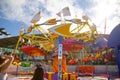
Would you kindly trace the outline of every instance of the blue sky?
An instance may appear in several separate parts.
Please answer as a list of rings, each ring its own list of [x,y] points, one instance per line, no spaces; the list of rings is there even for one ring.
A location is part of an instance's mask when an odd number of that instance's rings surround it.
[[[106,33],[109,34],[114,27],[118,24],[120,23],[120,0],[85,0],[0,0],[0,28],[5,28],[5,30],[9,32],[11,35],[9,36],[8,37],[13,36],[17,36],[19,35],[19,31],[21,26],[24,21],[25,25],[25,29],[29,26],[31,25],[30,21],[35,14],[39,11],[41,11],[41,18],[39,22],[41,23],[51,18],[58,18],[58,16],[56,16],[56,12],[57,13],[63,8],[67,6],[70,8],[71,15],[70,18],[75,18],[77,15],[77,18],[81,18],[83,15],[87,15],[91,20],[95,25],[96,23],[97,28],[99,33],[103,33],[104,23],[105,18],[107,19],[107,23],[106,24],[107,28]],[[0,36],[1,38],[6,37],[8,36],[4,36]]]

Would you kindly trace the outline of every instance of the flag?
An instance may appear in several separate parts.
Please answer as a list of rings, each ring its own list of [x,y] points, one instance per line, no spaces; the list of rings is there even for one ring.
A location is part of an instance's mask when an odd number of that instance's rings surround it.
[[[59,12],[57,14],[60,18],[62,13],[63,15],[64,16],[71,16],[70,12],[69,7],[66,7],[64,8]]]
[[[104,30],[104,34],[106,34],[106,21],[107,21],[105,17],[105,19]]]
[[[40,15],[41,12],[40,11],[32,18],[31,23],[35,23],[39,21],[41,16]]]

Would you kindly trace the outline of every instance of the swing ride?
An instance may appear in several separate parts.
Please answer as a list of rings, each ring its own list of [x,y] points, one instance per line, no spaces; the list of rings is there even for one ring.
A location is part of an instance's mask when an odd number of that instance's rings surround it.
[[[59,72],[58,70],[58,68],[62,68],[60,69],[59,70],[62,72],[63,65],[65,67],[63,72],[66,72],[66,62],[65,65],[61,62],[63,62],[65,58],[65,62],[66,61],[66,57],[62,52],[66,51],[67,52],[70,57],[71,55],[71,60],[68,62],[70,65],[77,64],[79,60],[73,58],[72,53],[79,53],[80,51],[84,51],[84,53],[88,54],[86,47],[88,44],[92,44],[92,46],[95,45],[99,45],[99,40],[96,39],[99,39],[98,33],[96,27],[96,25],[92,24],[92,26],[89,22],[89,18],[87,16],[83,16],[83,18],[81,19],[77,18],[71,19],[66,19],[65,16],[70,16],[62,12],[60,13],[64,14],[59,17],[62,17],[62,20],[58,20],[55,18],[50,19],[42,23],[38,23],[38,22],[40,19],[40,13],[42,12],[38,12],[32,19],[31,21],[32,25],[30,25],[26,31],[25,31],[21,29],[20,31],[20,35],[18,41],[16,45],[15,51],[19,48],[20,50],[28,56],[26,63],[22,63],[16,66],[22,66],[24,65],[24,67],[30,67],[30,65],[26,66],[25,65],[26,64],[34,64],[30,62],[29,61],[29,57],[33,57],[38,56],[43,56],[47,55],[48,52],[55,52],[54,48],[58,47],[57,48],[57,55],[52,58],[56,60],[54,60],[53,59],[53,64],[57,64],[53,70],[55,71],[53,72]],[[89,58],[90,57],[84,56],[83,60],[81,61],[86,62],[87,62]],[[52,26],[46,30],[40,26]],[[101,56],[98,54],[95,55],[95,59],[99,58]],[[60,44],[58,40],[59,40],[60,35],[62,38],[62,40]],[[106,42],[101,46],[103,48],[104,45],[106,45]],[[36,32],[39,32],[39,34],[36,34]],[[89,46],[91,49],[91,45]],[[62,48],[61,46],[62,44]],[[108,46],[104,46],[106,47]],[[96,51],[95,53],[97,53]],[[58,61],[59,59],[59,63]],[[56,56],[56,59],[55,58]]]
[[[55,18],[53,19],[47,20],[46,22],[39,24],[36,23],[39,21],[40,17],[40,12],[38,12],[33,18],[31,21],[32,25],[25,31],[27,32],[20,31],[20,36],[18,42],[16,46],[16,50],[17,49],[19,44],[25,44],[23,45],[22,46],[22,51],[28,55],[31,56],[35,56],[39,55],[37,56],[45,55],[45,52],[44,50],[48,50],[49,51],[50,49],[51,51],[54,46],[54,41],[56,37],[57,39],[58,35],[60,35],[64,37],[69,37],[75,39],[73,40],[78,40],[89,41],[94,39],[98,33],[97,32],[95,26],[92,26],[92,28],[88,22],[88,20],[87,18],[85,22],[80,21],[82,20],[80,19],[75,18],[70,20],[65,19],[65,21],[64,22],[59,24],[60,25],[57,25],[56,24],[62,20],[56,20]],[[47,29],[50,31],[48,32],[47,32],[41,27],[40,26],[44,25],[49,26],[54,25],[56,26],[51,27],[53,28]],[[82,31],[82,29],[86,27],[86,24],[89,28],[89,31],[82,33],[79,32]],[[77,26],[77,27],[70,31],[70,28],[72,24],[76,24]],[[37,34],[36,36],[35,31],[38,31],[36,30],[41,31],[39,32],[43,34],[41,35],[42,34],[38,35]],[[76,44],[75,46],[72,47],[78,46],[76,47],[80,48],[78,47],[82,47]],[[40,49],[45,49],[43,50],[43,51]],[[83,37],[88,36],[85,38]],[[74,44],[73,42],[72,46]],[[24,41],[26,40],[27,42]],[[68,46],[70,45],[65,45]],[[72,49],[71,47],[70,49]],[[67,23],[68,22],[70,23]],[[78,32],[75,32],[76,31]],[[47,46],[48,45],[50,46]],[[38,47],[39,46],[41,47]]]

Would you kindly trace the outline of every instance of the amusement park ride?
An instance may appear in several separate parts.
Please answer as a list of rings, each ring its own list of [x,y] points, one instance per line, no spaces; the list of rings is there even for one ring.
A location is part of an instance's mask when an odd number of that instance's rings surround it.
[[[58,16],[62,17],[62,19],[60,20],[58,20],[55,18],[45,21],[47,22],[39,23],[40,24],[36,23],[40,20],[40,13],[42,12],[39,12],[35,15],[31,21],[32,25],[25,31],[27,32],[23,32],[23,30],[20,31],[20,35],[18,41],[16,45],[15,52],[19,48],[26,54],[29,56],[43,56],[47,54],[47,51],[53,51],[53,50],[56,46],[58,49],[58,61],[59,59],[58,66],[60,71],[59,72],[59,80],[61,80],[62,66],[62,53],[63,51],[72,52],[80,52],[80,51],[84,46],[84,42],[89,42],[94,43],[97,37],[98,37],[98,33],[95,25],[94,24],[90,25],[89,21],[87,16],[83,16],[83,19],[76,18],[70,19],[69,20],[64,17],[69,16],[70,16],[69,8],[67,7],[65,7],[65,8],[61,10],[59,14],[62,14]],[[40,26],[44,26],[43,25],[47,26],[51,26],[52,27],[47,30],[49,31],[47,31]],[[38,31],[41,33],[39,34],[35,34],[36,31]],[[86,29],[86,28],[89,29],[83,32],[83,28]],[[76,25],[71,29],[72,24]]]
[[[59,35],[64,37],[65,38],[71,38],[78,41],[79,40],[85,41],[85,42],[89,41],[93,41],[97,37],[98,33],[96,29],[96,26],[94,25],[91,26],[88,21],[88,17],[84,16],[85,17],[87,18],[82,18],[86,21],[82,21],[81,19],[76,18],[69,20],[66,19],[62,20],[56,20],[56,18],[51,19],[46,21],[46,22],[38,24],[36,23],[39,21],[40,17],[40,12],[38,12],[33,18],[31,22],[33,25],[30,26],[26,31],[27,32],[20,31],[20,36],[18,42],[16,46],[16,50],[18,47],[18,45],[22,44],[21,43],[37,46],[43,47],[45,49],[49,51],[50,49],[51,51],[54,46],[54,42],[56,41],[53,41],[59,37]],[[48,29],[48,32],[46,32],[46,30],[41,27],[43,25],[49,26],[53,25],[52,27]],[[71,28],[72,24],[76,24],[78,26],[76,27],[70,31],[70,26]],[[88,31],[82,32],[82,29],[86,27],[90,28],[89,29]],[[35,34],[36,31],[40,31],[40,34]],[[45,45],[49,45],[49,47],[47,46]]]

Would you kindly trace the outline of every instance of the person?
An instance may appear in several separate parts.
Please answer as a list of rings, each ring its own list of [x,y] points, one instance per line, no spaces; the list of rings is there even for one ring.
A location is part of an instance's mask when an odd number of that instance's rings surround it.
[[[35,71],[34,72],[33,78],[30,80],[44,80],[44,69],[43,69],[41,64],[37,64],[36,67]]]
[[[0,57],[0,80],[7,80],[7,76],[8,76],[7,74],[7,70],[10,65],[14,59],[14,58],[11,53],[7,54],[8,55],[5,54],[1,56]]]

